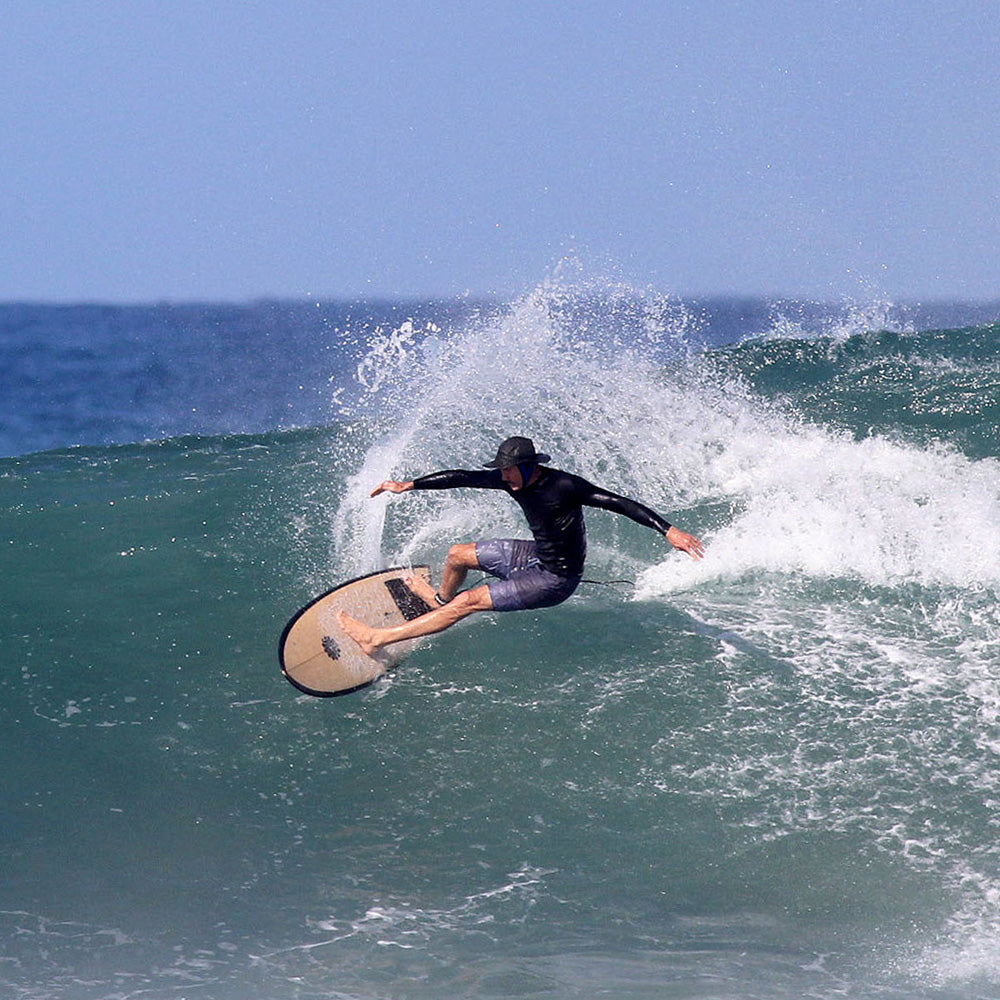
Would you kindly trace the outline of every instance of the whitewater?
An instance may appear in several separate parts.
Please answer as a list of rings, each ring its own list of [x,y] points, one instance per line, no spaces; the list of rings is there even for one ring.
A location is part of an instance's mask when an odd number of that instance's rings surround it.
[[[1000,996],[1000,344],[997,307],[682,301],[605,282],[552,279],[511,302],[259,303],[242,306],[0,306],[3,402],[0,421],[1,768],[0,987],[25,1000],[500,997],[966,999]],[[387,565],[440,562],[452,541],[525,533],[515,504],[483,490],[368,497],[379,481],[483,463],[508,434],[528,435],[561,467],[641,501],[705,540],[709,554],[697,564],[628,520],[589,510],[588,582],[559,609],[475,618],[424,644],[399,670],[363,693],[326,701],[299,694],[279,674],[276,645],[284,623],[303,603],[340,580]]]

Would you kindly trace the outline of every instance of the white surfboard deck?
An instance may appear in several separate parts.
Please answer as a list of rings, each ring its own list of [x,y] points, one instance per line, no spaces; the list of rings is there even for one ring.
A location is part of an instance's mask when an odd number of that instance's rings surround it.
[[[424,565],[384,570],[345,582],[313,600],[294,616],[283,631],[279,653],[282,671],[287,679],[298,689],[310,695],[325,697],[346,694],[371,684],[409,654],[419,640],[408,640],[385,647],[373,657],[366,656],[353,640],[343,632],[336,620],[337,611],[343,610],[353,617],[373,627],[398,626],[432,609],[405,584],[405,578],[418,575],[430,583],[430,568]]]

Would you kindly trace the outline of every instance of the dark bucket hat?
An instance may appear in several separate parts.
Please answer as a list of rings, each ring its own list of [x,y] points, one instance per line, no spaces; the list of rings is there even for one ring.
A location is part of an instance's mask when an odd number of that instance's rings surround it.
[[[494,460],[490,462],[484,463],[485,467],[501,469],[512,467],[524,463],[540,463],[550,461],[550,456],[543,453],[537,453],[530,438],[515,436],[507,439],[500,445]]]

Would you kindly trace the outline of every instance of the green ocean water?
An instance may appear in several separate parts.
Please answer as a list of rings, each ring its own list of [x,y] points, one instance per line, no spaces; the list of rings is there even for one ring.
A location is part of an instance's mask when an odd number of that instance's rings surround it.
[[[448,335],[399,325],[380,332],[349,379],[362,386],[351,405],[314,427],[41,451],[0,460],[2,810],[0,814],[0,986],[5,997],[86,1000],[121,998],[730,997],[981,998],[1000,992],[999,778],[1000,730],[1000,484],[995,415],[1000,385],[997,327],[782,336],[662,354],[650,343],[570,328],[547,290]],[[440,560],[452,540],[524,532],[506,498],[460,491],[368,500],[370,487],[387,476],[477,465],[507,432],[529,433],[563,467],[642,500],[706,539],[710,556],[698,564],[668,550],[653,533],[601,511],[589,512],[589,579],[632,583],[588,584],[557,610],[478,617],[424,645],[387,680],[345,699],[310,699],[289,686],[278,671],[277,636],[295,610],[333,582],[382,565]]]

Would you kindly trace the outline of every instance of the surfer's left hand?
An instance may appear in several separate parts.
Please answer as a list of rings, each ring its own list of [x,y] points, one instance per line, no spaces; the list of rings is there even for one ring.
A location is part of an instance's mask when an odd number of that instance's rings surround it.
[[[703,559],[705,552],[705,546],[698,538],[673,526],[671,526],[665,537],[676,548],[689,554],[693,559],[698,560]]]
[[[413,489],[414,485],[412,481],[407,481],[403,482],[386,480],[382,483],[371,492],[370,496],[375,497],[384,492],[402,493]]]

